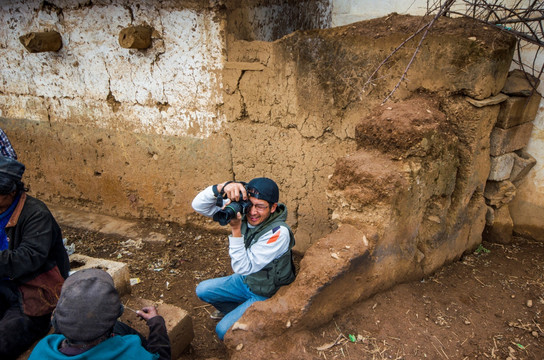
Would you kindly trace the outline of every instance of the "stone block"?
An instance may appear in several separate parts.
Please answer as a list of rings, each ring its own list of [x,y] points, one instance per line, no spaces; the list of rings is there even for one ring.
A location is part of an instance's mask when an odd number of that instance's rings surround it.
[[[513,236],[513,223],[508,206],[504,206],[495,210],[494,209],[493,221],[493,225],[486,225],[486,226],[482,235],[483,240],[496,243],[507,244],[511,243]]]
[[[513,166],[509,180],[517,186],[525,177],[528,173],[534,166],[536,163],[536,159],[532,156],[526,152],[522,150],[513,153],[514,157],[514,162]]]
[[[530,97],[510,97],[505,101],[501,103],[499,115],[495,126],[504,129],[508,129],[527,122],[531,122],[535,119],[539,106],[542,97],[535,91]]]
[[[499,208],[508,203],[513,199],[516,193],[516,187],[510,181],[506,180],[507,181],[488,181],[485,188],[484,192],[484,196],[486,200],[486,204],[494,207]]]
[[[515,159],[518,156],[514,153],[508,153],[503,155],[490,157],[490,171],[489,175],[488,180],[495,181],[501,181],[505,180],[510,179],[511,174]]]
[[[507,78],[503,88],[501,91],[506,94],[512,96],[521,96],[528,97],[532,95],[534,91],[539,85],[539,79],[519,69],[514,70],[510,71]]]
[[[70,257],[70,274],[79,270],[90,268],[94,268],[101,269],[109,273],[112,277],[116,288],[121,296],[131,293],[130,277],[128,264],[104,259],[93,258],[88,256],[77,254],[72,254]]]
[[[187,311],[173,305],[163,303],[157,304],[150,300],[134,297],[136,296],[127,295],[122,298],[122,301],[125,306],[125,311],[120,320],[135,329],[147,338],[149,334],[149,330],[145,322],[131,310],[127,309],[127,307],[134,310],[138,310],[146,306],[151,306],[155,305],[159,314],[165,319],[166,326],[171,345],[171,359],[178,359],[186,348],[189,346],[194,337],[194,333],[192,320]]]
[[[533,122],[530,122],[507,129],[503,129],[496,127],[492,130],[490,140],[490,156],[498,156],[517,150],[524,148],[527,145],[530,138],[533,126]]]

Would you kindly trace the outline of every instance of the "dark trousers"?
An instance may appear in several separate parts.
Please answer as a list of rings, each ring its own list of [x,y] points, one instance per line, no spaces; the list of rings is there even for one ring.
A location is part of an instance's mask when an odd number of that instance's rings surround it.
[[[17,287],[13,285],[10,281],[0,281],[0,359],[15,359],[29,348],[35,341],[40,339],[46,335],[50,328],[51,313],[38,317],[31,317],[24,314],[19,303],[19,296]]]

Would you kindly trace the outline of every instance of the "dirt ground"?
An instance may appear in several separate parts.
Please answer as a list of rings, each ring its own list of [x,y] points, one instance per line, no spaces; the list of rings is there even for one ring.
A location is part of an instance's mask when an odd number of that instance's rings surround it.
[[[514,243],[508,246],[484,242],[476,252],[465,256],[459,261],[444,267],[430,278],[400,285],[360,302],[344,311],[328,324],[300,336],[297,340],[304,351],[321,359],[544,359],[544,352],[542,314],[544,307],[544,243],[515,237]],[[227,350],[214,333],[215,322],[208,317],[213,308],[200,301],[194,294],[196,283],[204,279],[230,274],[226,235],[170,224],[152,223],[141,226],[151,226],[152,230],[166,235],[167,241],[141,242],[118,235],[112,235],[61,225],[68,244],[74,244],[76,253],[129,263],[131,278],[138,278],[142,281],[132,287],[132,294],[143,298],[169,303],[185,309],[192,315],[195,336],[191,346],[180,359],[228,359]]]

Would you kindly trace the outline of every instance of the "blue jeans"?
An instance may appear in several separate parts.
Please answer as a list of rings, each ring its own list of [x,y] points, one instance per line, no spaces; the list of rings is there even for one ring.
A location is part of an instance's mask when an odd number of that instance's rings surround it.
[[[224,318],[216,325],[216,332],[219,338],[223,340],[224,336],[227,331],[244,313],[251,304],[257,301],[263,301],[269,298],[252,293],[248,286],[243,282],[244,276],[238,274],[234,274],[226,277],[217,278],[206,280],[198,284],[196,288],[196,294],[202,300],[212,305],[217,309],[225,314]]]

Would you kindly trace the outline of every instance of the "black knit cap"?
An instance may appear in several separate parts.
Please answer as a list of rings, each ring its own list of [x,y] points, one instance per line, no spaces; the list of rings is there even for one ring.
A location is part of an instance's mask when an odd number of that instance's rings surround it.
[[[9,157],[0,156],[0,194],[5,195],[9,194],[17,189],[17,184],[20,183],[23,174],[25,170],[25,165],[14,159]]]
[[[21,180],[23,174],[25,170],[25,165],[14,159],[4,156],[0,156],[0,177],[7,177],[13,180]]]
[[[272,204],[279,202],[279,189],[276,183],[272,180],[268,178],[263,177],[259,178],[256,178],[252,180],[247,184],[247,188],[249,195],[258,199],[262,199]]]
[[[106,272],[99,269],[84,269],[76,272],[67,278],[63,285],[54,315],[54,323],[56,330],[72,341],[92,341],[104,335],[113,328],[118,318],[122,313],[122,309],[119,295],[114,286],[113,278]]]

